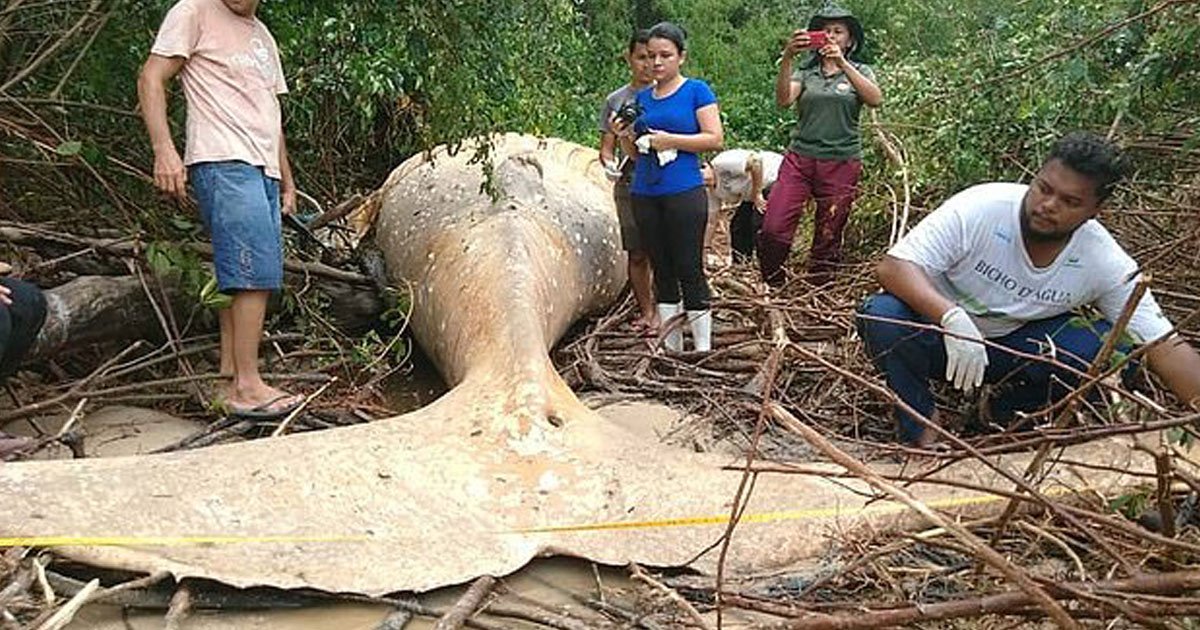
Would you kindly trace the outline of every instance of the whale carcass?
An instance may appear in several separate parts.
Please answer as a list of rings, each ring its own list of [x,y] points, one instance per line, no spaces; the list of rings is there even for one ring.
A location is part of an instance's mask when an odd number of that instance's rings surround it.
[[[453,388],[440,399],[413,413],[364,425],[154,456],[0,465],[0,538],[62,536],[57,552],[91,565],[213,579],[236,586],[270,585],[373,594],[429,589],[516,570],[538,555],[566,554],[611,564],[684,565],[710,571],[741,473],[724,469],[736,458],[693,453],[640,439],[584,406],[557,375],[547,355],[551,346],[583,313],[612,301],[623,283],[615,214],[595,151],[562,141],[511,135],[496,138],[491,155],[498,196],[480,192],[484,172],[465,152],[413,157],[397,168],[380,191],[376,237],[392,277],[414,287],[413,332]],[[865,484],[821,478],[761,475],[729,551],[727,571],[769,570],[823,553],[830,535],[864,525],[882,527],[912,519],[900,506],[871,499]],[[977,510],[1000,502],[965,491],[916,484],[911,491],[936,507]],[[1104,444],[1081,447],[1076,459],[1101,459],[1114,470],[1138,470],[1129,451]],[[1055,476],[1043,483],[1094,489],[1127,481],[1117,472],[1098,472],[1085,480]],[[983,467],[967,462],[940,473],[986,487],[1003,485]],[[1016,456],[1000,462],[1019,470],[1024,460]]]

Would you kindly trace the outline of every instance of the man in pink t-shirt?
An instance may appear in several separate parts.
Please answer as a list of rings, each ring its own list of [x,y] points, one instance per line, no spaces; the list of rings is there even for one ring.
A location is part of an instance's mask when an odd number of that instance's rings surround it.
[[[171,195],[184,198],[189,180],[213,242],[213,263],[219,289],[233,296],[230,308],[219,311],[221,338],[221,373],[231,377],[224,394],[226,410],[235,415],[258,418],[277,417],[294,409],[302,399],[265,384],[258,370],[258,355],[268,295],[282,286],[281,212],[290,214],[295,202],[295,190],[283,135],[278,95],[287,91],[275,41],[263,23],[255,17],[258,0],[179,0],[167,14],[138,80],[139,101],[155,154],[154,172],[156,187]],[[167,119],[166,83],[178,74],[187,104],[185,155],[181,160],[173,141]]]

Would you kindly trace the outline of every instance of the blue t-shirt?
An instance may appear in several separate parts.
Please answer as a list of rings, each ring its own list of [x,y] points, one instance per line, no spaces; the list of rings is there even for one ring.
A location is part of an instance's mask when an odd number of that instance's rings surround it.
[[[696,79],[687,78],[674,93],[664,98],[656,98],[653,94],[653,86],[638,92],[636,98],[644,111],[637,123],[637,130],[651,129],[680,134],[695,134],[701,131],[696,113],[699,109],[717,102],[716,96],[706,82]],[[634,195],[650,197],[672,195],[703,185],[698,156],[694,153],[679,150],[677,159],[661,167],[654,152],[641,156],[637,161],[631,191]]]

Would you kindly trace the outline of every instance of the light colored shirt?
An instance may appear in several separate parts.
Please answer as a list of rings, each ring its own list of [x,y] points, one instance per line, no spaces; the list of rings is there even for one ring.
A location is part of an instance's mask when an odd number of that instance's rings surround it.
[[[717,176],[717,186],[715,194],[724,206],[735,206],[747,201],[752,202],[752,180],[746,163],[752,155],[757,154],[762,164],[762,187],[765,189],[773,185],[777,178],[783,159],[781,154],[771,151],[754,151],[743,149],[731,149],[720,153],[712,159],[711,164]]]
[[[923,220],[887,253],[891,256],[921,265],[941,295],[963,307],[986,338],[1008,335],[1026,322],[1058,316],[1086,304],[1094,304],[1110,322],[1116,322],[1137,281],[1137,265],[1100,223],[1091,219],[1078,228],[1054,261],[1046,267],[1036,268],[1030,260],[1021,236],[1020,211],[1029,186],[1011,183],[989,183],[968,188],[948,200]],[[1141,342],[1149,342],[1172,332],[1172,326],[1148,291],[1138,304],[1127,329]]]
[[[275,40],[261,21],[236,15],[220,0],[181,0],[167,13],[151,50],[152,54],[167,57],[184,57],[186,61],[179,75],[187,103],[187,115],[184,163],[188,165],[201,162],[240,160],[263,168],[267,176],[280,178],[281,115],[277,95],[288,92]]]
[[[637,92],[630,83],[610,93],[605,99],[603,104],[600,109],[598,117],[598,130],[603,133],[607,133],[612,132],[611,119],[615,113],[621,109],[626,103],[630,103],[635,101]]]

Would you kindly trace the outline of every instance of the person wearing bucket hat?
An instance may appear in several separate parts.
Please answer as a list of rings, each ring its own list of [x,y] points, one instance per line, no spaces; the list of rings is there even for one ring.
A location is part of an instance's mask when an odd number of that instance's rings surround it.
[[[861,139],[858,120],[863,105],[877,108],[884,100],[872,69],[860,60],[866,36],[859,20],[847,9],[828,1],[809,21],[807,29],[794,31],[783,49],[775,84],[776,103],[784,108],[796,105],[799,116],[792,134],[792,140],[768,203],[758,239],[758,257],[763,280],[775,288],[785,284],[784,264],[789,255],[797,226],[809,199],[815,200],[813,238],[808,261],[808,280],[815,284],[827,283],[841,258],[842,238],[861,173]],[[812,51],[797,69],[795,59],[805,51]]]

